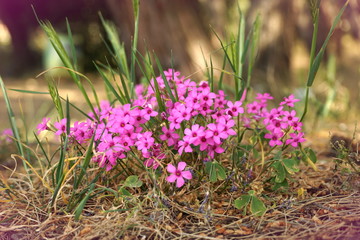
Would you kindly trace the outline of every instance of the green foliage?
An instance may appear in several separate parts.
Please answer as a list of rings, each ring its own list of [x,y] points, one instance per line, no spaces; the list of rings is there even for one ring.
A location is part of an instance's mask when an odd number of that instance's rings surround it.
[[[15,115],[12,108],[5,86],[5,85],[0,75],[0,85],[4,98],[8,115],[9,120],[13,134],[15,139],[15,143],[17,147],[19,154],[24,158],[25,158],[25,154],[23,149],[22,142],[18,127],[17,126]],[[23,162],[23,165],[26,170],[27,172],[28,170],[27,163]]]
[[[250,211],[253,215],[257,216],[261,216],[266,212],[266,208],[263,202],[256,196],[255,197],[255,192],[252,190],[250,190],[247,195],[243,195],[239,198],[234,201],[234,206],[238,209],[243,209],[243,215],[246,215],[248,206],[250,205]]]
[[[130,175],[132,176],[128,176],[124,183],[125,188],[126,187],[135,188],[141,187],[143,184],[144,183],[140,180],[139,179],[137,175]]]
[[[333,22],[328,34],[322,45],[321,49],[319,51],[315,57],[316,48],[316,44],[318,31],[319,17],[319,6],[320,2],[319,0],[313,1],[314,0],[309,0],[310,5],[313,18],[314,27],[313,34],[312,43],[310,53],[310,64],[307,82],[306,89],[306,93],[305,104],[303,114],[301,118],[301,122],[303,120],[307,112],[309,93],[310,87],[312,86],[324,55],[327,45],[336,27],[340,20],[343,13],[348,5],[349,1],[346,2],[340,10]]]
[[[219,162],[215,161],[210,161],[212,162],[206,162],[205,166],[205,170],[209,177],[210,182],[215,182],[219,180],[225,180],[226,178],[226,172],[224,168]]]

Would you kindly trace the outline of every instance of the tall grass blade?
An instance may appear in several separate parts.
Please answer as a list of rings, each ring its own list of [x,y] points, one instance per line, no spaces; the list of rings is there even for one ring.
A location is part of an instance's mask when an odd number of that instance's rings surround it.
[[[240,17],[238,33],[236,43],[236,58],[237,64],[235,74],[236,76],[234,80],[235,80],[235,84],[236,96],[235,95],[236,100],[239,100],[241,96],[240,93],[243,88],[242,84],[243,72],[243,67],[245,59],[244,60],[245,52],[245,20],[244,15],[239,8]]]
[[[16,120],[10,101],[9,97],[8,97],[4,82],[0,75],[0,84],[4,98],[7,110],[9,120],[14,137],[16,139],[15,143],[17,147],[19,153],[24,159],[25,157],[25,156],[23,148],[21,143],[21,139],[18,127],[17,128]],[[23,162],[24,167],[27,172],[28,172],[28,168],[25,162]]]
[[[76,70],[76,68],[69,57],[59,37],[50,22],[47,22],[39,21],[39,24],[46,34],[52,45],[55,50],[62,61],[65,67],[68,68],[68,72],[78,87],[85,99],[85,100],[96,118],[98,118],[97,114],[92,103],[91,102],[86,90],[85,89]],[[98,102],[93,86],[91,86],[93,90],[94,96]],[[87,80],[90,82],[88,79]]]
[[[223,90],[223,83],[224,71],[221,71],[221,72],[218,85],[219,90]],[[225,70],[226,66],[227,59],[226,55],[224,55],[223,60],[222,67],[221,69]],[[226,49],[223,50],[226,52]]]
[[[308,78],[307,85],[309,87],[311,87],[314,81],[316,74],[318,70],[324,54],[328,43],[336,27],[340,20],[342,15],[346,8],[348,4],[349,0],[348,0],[341,9],[333,22],[333,23],[327,36],[321,48],[315,58],[311,66],[310,71]]]
[[[125,104],[127,101],[123,98],[125,97],[121,91],[117,92],[106,75],[95,62],[94,64],[96,68],[103,80],[105,84],[108,89],[109,90],[113,93],[115,97],[121,104]]]
[[[302,116],[300,119],[301,122],[305,118],[308,108],[308,103],[310,87],[312,86],[324,55],[327,45],[336,27],[340,20],[342,15],[346,8],[350,0],[347,0],[346,2],[340,10],[333,22],[328,34],[321,48],[315,58],[316,46],[316,42],[318,29],[319,15],[319,3],[314,3],[310,0],[310,4],[313,18],[314,27],[310,57],[310,67],[307,82],[307,86],[306,90],[304,110]]]
[[[77,71],[78,70],[77,61],[77,56],[74,42],[73,40],[71,28],[69,22],[67,18],[66,19],[66,23],[68,35],[69,42],[70,40],[71,53],[74,69],[75,70]]]
[[[48,79],[48,85],[49,93],[51,97],[60,119],[62,119],[64,118],[64,114],[62,105],[60,96],[58,90],[57,85],[56,87],[55,83],[53,79]]]
[[[253,68],[255,64],[255,61],[257,53],[259,41],[260,32],[261,22],[260,15],[257,15],[255,22],[253,23],[252,30],[250,48],[249,62],[248,67],[246,84],[245,88],[248,89],[250,88],[250,81],[252,76]]]
[[[67,97],[66,106],[66,116],[67,120],[66,125],[66,134],[65,136],[61,136],[63,144],[63,145],[60,150],[60,155],[58,163],[56,167],[56,185],[51,204],[53,206],[55,202],[60,189],[63,183],[63,181],[65,177],[65,170],[64,172],[65,160],[68,146],[70,129],[70,107],[69,100]]]
[[[114,24],[104,20],[102,16],[100,15],[101,20],[106,32],[112,48],[114,49],[109,49],[117,65],[119,70],[119,74],[123,89],[125,95],[127,100],[127,104],[131,102],[131,98],[129,94],[128,86],[126,82],[126,81],[130,83],[131,86],[132,85],[131,78],[128,65],[127,63],[127,59],[125,50],[124,46],[125,45],[120,43],[118,33]],[[132,88],[130,85],[130,89],[133,89]]]
[[[36,133],[34,131],[34,136],[38,144],[38,145],[40,148],[44,156],[45,157],[48,164],[47,168],[48,167],[50,167],[50,161],[51,161],[48,156],[48,155],[45,150],[42,143],[41,142],[38,137]]]
[[[154,53],[155,60],[157,64],[157,66],[163,79],[165,86],[165,88],[167,92],[169,95],[170,99],[174,102],[176,102],[178,100],[178,96],[175,97],[173,94],[168,81],[164,73],[164,71],[161,65],[160,61],[156,55]],[[155,78],[154,81],[156,80]]]
[[[75,214],[74,215],[75,221],[78,221],[80,218],[80,216],[85,206],[85,205],[90,198],[92,193],[93,193],[93,190],[95,186],[95,183],[92,183],[89,187],[88,193],[87,193],[85,197],[79,204],[75,210]]]
[[[29,90],[13,89],[9,89],[9,90],[22,93],[35,94],[43,95],[47,95],[50,93],[48,92],[31,91]]]
[[[212,32],[213,32],[220,43],[221,47],[224,52],[226,59],[227,59],[230,66],[233,72],[237,71],[236,70],[232,60],[231,59],[229,55],[227,50],[228,46],[225,46],[223,42],[220,37],[213,28],[211,28]]]
[[[131,77],[131,83],[132,81],[130,93],[132,100],[134,97],[134,88],[136,81],[135,70],[137,47],[138,40],[139,24],[139,17],[140,11],[139,4],[139,0],[133,0],[133,5],[135,21],[134,26],[134,36],[132,46],[131,63],[130,67]]]
[[[89,143],[87,150],[85,154],[83,163],[81,166],[81,171],[77,179],[77,180],[74,184],[74,190],[76,190],[81,182],[83,178],[86,173],[86,171],[90,163],[90,161],[93,155],[93,146],[95,134],[94,134],[90,142]]]

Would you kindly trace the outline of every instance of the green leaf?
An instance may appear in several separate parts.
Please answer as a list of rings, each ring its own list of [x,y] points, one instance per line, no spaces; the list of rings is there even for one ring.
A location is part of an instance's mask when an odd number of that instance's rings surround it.
[[[252,197],[249,195],[244,195],[239,198],[237,198],[234,202],[234,206],[238,209],[244,209],[243,214],[246,215],[246,207],[250,202]]]
[[[281,183],[277,183],[275,182],[274,186],[272,188],[273,191],[276,191],[280,189],[281,188],[287,189],[289,187],[288,182],[286,179],[282,182]],[[273,181],[275,181],[274,179]]]
[[[317,161],[317,158],[315,152],[311,149],[309,147],[308,151],[310,160],[314,163],[318,162]]]
[[[216,162],[215,165],[215,169],[217,177],[218,180],[222,180],[226,179],[226,173],[224,168],[221,164]]]
[[[295,160],[293,159],[283,159],[282,161],[284,166],[286,170],[289,174],[294,174],[294,173],[299,171],[298,167],[297,169],[297,164]]]
[[[252,213],[253,214],[257,216],[261,216],[265,213],[266,209],[266,208],[263,202],[255,196],[252,196],[252,200],[251,202],[250,209]]]
[[[119,194],[123,196],[129,196],[129,197],[133,195],[127,190],[123,187],[122,186],[119,190]]]
[[[209,175],[209,179],[211,182],[215,182],[218,180],[222,180],[226,179],[226,172],[222,165],[215,161],[213,162],[207,162],[205,165],[205,170]]]
[[[249,192],[248,190],[248,194],[251,196],[254,196],[255,195],[255,191],[254,190],[250,190]]]
[[[275,180],[276,183],[280,183],[284,181],[286,177],[286,172],[284,168],[284,167],[281,162],[278,161],[274,163],[273,162],[272,167],[275,169],[276,173]]]
[[[124,186],[129,187],[134,187],[132,188],[141,187],[143,183],[141,180],[139,180],[138,176],[134,175],[132,175],[128,177],[127,178],[125,181]]]
[[[211,175],[209,177],[211,182],[216,182],[217,180],[217,178],[214,165],[212,164],[211,163],[210,172],[209,174]]]

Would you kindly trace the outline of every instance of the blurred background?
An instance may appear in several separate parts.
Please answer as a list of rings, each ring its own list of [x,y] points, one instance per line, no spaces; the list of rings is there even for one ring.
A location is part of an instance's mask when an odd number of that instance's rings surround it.
[[[204,71],[204,61],[202,51],[207,59],[211,54],[215,66],[221,67],[223,57],[219,42],[213,33],[211,26],[223,40],[236,33],[239,20],[238,5],[246,15],[247,32],[258,14],[261,18],[260,40],[253,77],[252,84],[256,91],[269,91],[277,97],[296,89],[301,92],[306,83],[312,32],[312,23],[308,0],[291,1],[281,0],[140,0],[140,14],[139,49],[143,54],[145,49],[154,50],[159,57],[164,67],[170,67],[172,60],[174,67],[186,75]],[[34,11],[40,20],[49,20],[58,32],[62,34],[62,41],[66,47],[66,18],[70,22],[80,61],[80,70],[85,73],[94,73],[93,60],[105,62],[108,55],[104,42],[104,34],[99,17],[99,13],[116,24],[123,42],[130,49],[134,23],[131,0],[65,0],[59,1],[37,0],[0,0],[0,74],[7,83],[32,78],[45,69],[61,65],[44,34],[39,27]],[[359,101],[360,41],[360,0],[351,0],[336,31],[330,41],[323,66],[316,82],[320,97],[326,98],[328,88],[336,88],[339,92],[338,96],[345,100],[345,105]],[[323,42],[337,13],[346,0],[322,0],[321,5],[318,44],[318,50]],[[335,69],[335,76],[326,76],[330,68]]]
[[[309,65],[309,56],[313,26],[309,6],[314,0],[166,0],[140,0],[139,49],[142,54],[147,49],[156,53],[165,69],[171,66],[198,81],[205,80],[205,69],[204,56],[208,61],[211,56],[215,68],[221,69],[224,56],[219,42],[212,29],[223,39],[225,44],[229,44],[231,37],[236,36],[239,23],[239,7],[246,16],[246,34],[259,14],[261,21],[261,27],[255,65],[252,76],[251,85],[255,92],[269,92],[278,100],[292,93],[298,98],[304,97]],[[106,38],[99,16],[99,12],[107,19],[114,22],[127,49],[130,49],[134,26],[132,0],[63,0],[59,1],[39,0],[0,0],[0,73],[5,83],[17,120],[18,127],[22,130],[22,135],[33,137],[34,130],[43,117],[57,118],[49,95],[29,94],[10,90],[19,89],[48,92],[48,87],[44,75],[36,77],[39,73],[62,64],[38,24],[35,13],[40,20],[49,20],[58,32],[65,47],[69,45],[67,38],[66,17],[71,26],[79,62],[79,70],[90,78],[94,83],[101,99],[105,99],[104,86],[94,68],[93,60],[105,63],[110,57],[104,42]],[[339,24],[330,41],[322,64],[310,93],[310,108],[305,123],[307,134],[320,126],[325,129],[324,134],[316,136],[316,144],[328,145],[329,132],[338,128],[348,136],[352,136],[355,122],[359,120],[360,96],[360,0],[350,0]],[[320,4],[320,19],[317,49],[319,49],[326,37],[333,21],[346,0],[323,0]],[[71,102],[82,109],[87,109],[74,84],[64,70],[57,71],[51,70],[52,77],[56,82],[61,96],[69,98]],[[0,143],[6,142],[3,130],[9,127],[4,99],[0,94]],[[0,159],[15,151],[14,145],[0,146]],[[296,107],[299,112],[303,112],[303,101]],[[73,115],[73,119],[81,120],[83,116]]]

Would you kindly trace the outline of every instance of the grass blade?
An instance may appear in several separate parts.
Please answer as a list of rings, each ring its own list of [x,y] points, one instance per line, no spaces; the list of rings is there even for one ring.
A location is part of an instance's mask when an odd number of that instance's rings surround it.
[[[86,173],[86,169],[88,168],[90,161],[93,155],[93,146],[95,134],[94,134],[90,142],[89,143],[88,148],[85,154],[84,161],[81,167],[81,171],[76,182],[74,184],[74,192],[78,187],[79,185],[82,180],[82,179]]]
[[[157,64],[159,70],[164,82],[165,86],[165,88],[170,98],[173,102],[176,102],[178,98],[178,96],[176,96],[176,99],[174,96],[171,89],[167,79],[164,73],[164,71],[161,65],[160,61],[156,55],[154,53],[155,60]]]
[[[134,88],[136,81],[135,70],[137,46],[138,39],[139,25],[139,17],[140,11],[139,4],[139,0],[133,0],[133,5],[135,21],[134,26],[134,34],[132,47],[131,62],[130,68],[131,78],[131,83],[132,81],[130,93],[132,100],[134,97]]]
[[[1,87],[5,102],[8,114],[9,120],[14,137],[16,139],[15,143],[17,147],[19,153],[24,159],[25,157],[25,156],[23,148],[21,143],[21,139],[18,127],[17,128],[16,120],[10,101],[8,97],[4,82],[0,75],[0,87]],[[27,172],[29,171],[25,162],[23,162],[24,167]]]
[[[318,70],[324,54],[328,43],[336,27],[339,22],[344,11],[347,6],[349,1],[347,1],[341,9],[338,14],[334,20],[329,32],[321,48],[315,58],[311,66],[310,72],[308,77],[307,86],[310,87],[311,87],[314,81],[316,74]]]
[[[87,201],[89,200],[95,186],[95,183],[92,183],[89,187],[88,193],[87,193],[85,197],[79,204],[75,210],[75,214],[74,215],[75,221],[78,221],[83,210]]]
[[[122,92],[121,91],[117,92],[110,82],[106,75],[95,62],[94,64],[97,70],[100,74],[104,82],[106,87],[113,93],[116,98],[121,104],[125,104],[126,103],[126,99],[124,99],[124,96]],[[123,96],[120,96],[121,94]],[[120,95],[119,94],[120,92]]]
[[[68,72],[78,87],[85,99],[85,100],[96,118],[98,118],[98,117],[94,108],[93,104],[91,102],[86,90],[85,89],[82,83],[74,65],[71,61],[58,35],[53,27],[50,22],[47,22],[39,21],[39,24],[46,34],[52,45],[55,50],[62,61],[65,67],[67,68]],[[92,88],[95,97],[98,104],[96,93],[93,86],[90,84]],[[91,82],[88,78],[87,80],[91,83]]]

